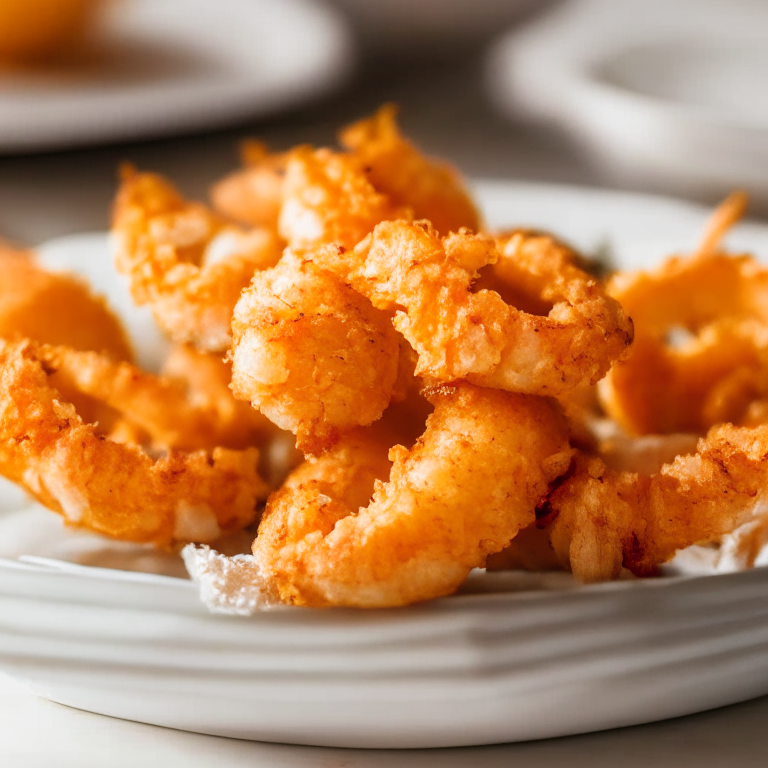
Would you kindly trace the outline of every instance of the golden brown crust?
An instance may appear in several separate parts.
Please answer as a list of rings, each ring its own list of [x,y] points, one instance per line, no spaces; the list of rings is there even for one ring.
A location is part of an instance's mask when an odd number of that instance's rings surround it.
[[[279,426],[296,434],[299,448],[309,453],[318,453],[331,445],[345,432],[357,426],[370,424],[381,416],[392,397],[398,373],[399,342],[389,318],[333,275],[287,252],[278,265],[257,275],[236,306],[233,321],[233,370],[232,389],[237,396],[248,401]]]
[[[129,168],[123,171],[123,180],[114,205],[112,232],[117,244],[116,262],[118,270],[130,279],[132,295],[137,304],[149,304],[159,325],[175,342],[190,344],[204,351],[226,351],[231,341],[230,323],[234,305],[256,270],[272,266],[279,258],[282,245],[271,231],[264,229],[245,231],[238,229],[201,205],[185,201],[173,187],[158,175],[136,172]]]
[[[376,482],[372,499],[366,508],[355,509],[361,496],[350,497],[347,480],[328,482],[312,473],[312,465],[270,498],[252,551],[262,570],[270,574],[284,602],[313,606],[332,605],[379,607],[403,605],[453,592],[473,567],[482,567],[488,555],[505,547],[520,529],[534,522],[534,509],[550,483],[569,466],[571,452],[567,446],[565,421],[554,401],[484,389],[464,383],[434,388],[428,396],[435,406],[423,436],[411,450],[396,445],[388,454],[393,463],[387,483]],[[324,460],[357,461],[358,449],[348,453],[343,444]],[[374,450],[369,473],[379,477],[383,470]]]
[[[768,487],[768,427],[744,428],[722,425],[712,429],[699,443],[696,453],[678,456],[655,473],[645,474],[609,469],[601,458],[580,455],[571,476],[553,491],[547,503],[552,512],[551,539],[556,553],[582,581],[598,581],[617,578],[623,565],[637,575],[649,575],[681,549],[696,543],[716,541],[748,520],[763,501]]]
[[[284,194],[283,188],[289,153],[270,153],[264,143],[250,139],[243,144],[241,151],[244,167],[229,174],[219,181],[212,187],[210,195],[213,206],[217,211],[234,220],[250,226],[265,227],[276,232]]]
[[[479,231],[481,227],[480,216],[457,171],[447,163],[423,156],[400,132],[396,122],[397,108],[392,103],[383,106],[371,117],[350,125],[341,132],[340,141],[360,161],[368,178],[375,189],[387,196],[394,206],[412,210],[415,218],[428,219],[439,233],[446,235],[464,228]]]
[[[377,191],[367,178],[360,162],[356,157],[323,149],[314,150],[309,147],[297,147],[289,155],[284,186],[284,199],[278,226],[280,234],[293,251],[301,255],[314,252],[322,245],[331,245],[339,257],[351,250],[381,221],[397,218],[412,218],[411,210],[393,205],[387,196]]]
[[[618,303],[604,293],[598,282],[573,265],[571,256],[550,240],[513,237],[498,244],[492,239],[462,231],[441,240],[427,222],[382,222],[354,251],[346,277],[353,287],[382,309],[395,312],[394,324],[418,354],[416,374],[437,381],[464,379],[479,385],[532,394],[559,395],[585,381],[597,381],[632,340],[632,327]],[[542,299],[554,305],[546,316],[530,314],[505,303],[500,294],[490,290],[471,291],[480,267],[508,260],[515,266],[506,268],[526,275],[529,283],[536,286]],[[313,259],[325,268],[341,269],[330,248],[318,252]]]
[[[258,450],[236,451],[218,448],[210,452],[172,452],[155,460],[136,444],[113,442],[97,432],[95,425],[84,422],[71,404],[62,401],[60,393],[50,385],[48,372],[51,368],[44,349],[27,340],[13,343],[0,340],[0,472],[7,478],[22,485],[44,505],[65,516],[69,523],[120,539],[168,546],[175,542],[215,540],[222,534],[240,529],[254,520],[257,500],[267,491],[257,472]]]
[[[682,432],[704,433],[711,425],[727,421],[740,422],[752,402],[767,397],[766,376],[768,369],[768,270],[749,256],[710,255],[672,258],[652,272],[616,275],[608,285],[608,291],[624,306],[635,322],[635,341],[628,355],[615,365],[598,389],[607,413],[631,434]]]
[[[33,252],[10,247],[0,243],[0,337],[8,339],[28,338],[44,343],[66,345],[78,350],[90,350],[108,355],[117,360],[132,361],[133,355],[124,327],[107,305],[104,299],[94,294],[83,280],[74,275],[46,270],[37,263]]]

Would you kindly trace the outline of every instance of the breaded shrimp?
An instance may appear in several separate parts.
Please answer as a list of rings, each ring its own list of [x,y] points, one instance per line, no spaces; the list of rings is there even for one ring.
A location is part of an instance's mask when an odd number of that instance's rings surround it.
[[[287,251],[277,267],[258,273],[237,304],[233,318],[232,388],[236,396],[250,402],[277,425],[296,434],[298,447],[309,453],[316,453],[332,445],[342,433],[356,426],[370,424],[381,416],[392,397],[398,374],[399,342],[388,315],[374,308],[368,301],[335,277]]]
[[[377,191],[386,195],[394,206],[411,209],[417,219],[428,219],[441,235],[446,235],[464,227],[477,232],[481,226],[480,216],[470,196],[464,187],[459,173],[447,163],[423,156],[401,133],[396,122],[397,106],[390,104],[382,106],[372,117],[360,121],[342,130],[340,137],[341,142],[362,164],[369,180]]]
[[[271,266],[280,258],[281,246],[275,235],[267,229],[241,230],[226,222],[204,206],[185,201],[168,181],[155,174],[138,173],[127,167],[114,206],[112,232],[116,242],[116,262],[118,270],[129,278],[133,297],[137,304],[149,304],[159,325],[176,343],[187,343],[205,351],[227,350],[231,341],[230,326],[232,311],[241,291],[247,286],[255,271]]]
[[[327,464],[339,459],[343,466],[355,465],[359,448],[348,449],[342,444],[314,466],[305,467],[269,500],[253,549],[255,561],[286,603],[314,606],[382,607],[403,605],[452,593],[474,567],[482,567],[488,555],[504,548],[520,529],[534,522],[536,505],[546,493],[550,483],[568,467],[571,456],[564,419],[555,401],[480,388],[464,383],[433,390],[428,396],[435,406],[423,436],[411,450],[396,445],[389,454],[393,463],[388,482],[376,482],[371,502],[363,508],[360,494],[349,493],[361,485],[343,473],[328,480]],[[362,460],[368,473],[379,476],[383,472],[374,452]]]

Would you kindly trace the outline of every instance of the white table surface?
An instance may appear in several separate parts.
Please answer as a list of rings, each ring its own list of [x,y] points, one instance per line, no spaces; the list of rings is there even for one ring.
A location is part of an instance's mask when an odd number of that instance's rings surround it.
[[[328,142],[338,126],[367,112],[387,99],[401,102],[405,129],[431,152],[452,158],[467,174],[599,185],[601,179],[574,147],[538,128],[508,125],[483,102],[478,53],[470,53],[460,60],[368,72],[368,79],[325,106],[260,125],[205,136],[48,155],[0,158],[0,235],[33,243],[73,232],[105,228],[119,160],[133,160],[141,167],[171,174],[188,194],[202,195],[209,183],[236,163],[235,143],[241,136],[260,135],[277,148],[301,141]],[[235,741],[162,729],[84,713],[40,699],[0,674],[0,768],[121,768],[131,766],[161,766],[165,768],[299,766],[330,768],[375,768],[382,765],[440,768],[544,768],[567,765],[571,768],[682,768],[754,768],[768,766],[768,698],[712,712],[658,724],[557,740],[479,748],[414,752],[372,752],[295,747]]]
[[[411,768],[550,768],[567,765],[571,768],[685,768],[764,768],[768,763],[768,697],[744,704],[656,724],[570,738],[477,748],[410,751],[367,751],[288,746],[224,739],[158,728],[87,713],[40,699],[6,676],[0,674],[0,764],[5,768],[130,768],[137,766],[161,766],[165,768],[256,768],[278,767],[315,768],[388,768],[396,765]]]

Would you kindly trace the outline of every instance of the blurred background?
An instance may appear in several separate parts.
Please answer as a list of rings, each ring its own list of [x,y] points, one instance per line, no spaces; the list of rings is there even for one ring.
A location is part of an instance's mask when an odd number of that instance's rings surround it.
[[[517,179],[662,192],[712,203],[736,186],[752,193],[754,215],[768,215],[768,40],[768,4],[761,0],[413,0],[11,0],[0,0],[0,234],[31,245],[61,234],[106,228],[118,163],[125,161],[170,175],[189,196],[205,197],[211,183],[239,164],[238,146],[243,138],[256,137],[278,150],[300,142],[329,143],[343,124],[369,113],[386,100],[399,103],[404,131],[427,152],[451,159],[467,176]]]

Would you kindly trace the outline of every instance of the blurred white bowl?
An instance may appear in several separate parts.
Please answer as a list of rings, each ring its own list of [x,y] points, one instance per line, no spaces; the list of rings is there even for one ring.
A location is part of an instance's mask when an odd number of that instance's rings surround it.
[[[638,3],[607,4],[604,0],[585,0],[569,6],[523,32],[512,32],[495,45],[488,60],[488,79],[492,100],[514,120],[524,115],[553,119],[580,139],[609,176],[644,186],[708,197],[721,196],[737,186],[749,191],[760,208],[768,208],[768,103],[763,94],[768,75],[768,6],[741,2],[727,5],[685,0],[663,15],[665,24],[659,24],[660,0]]]
[[[363,41],[365,50],[383,51],[394,50],[411,53],[430,52],[446,44],[475,42],[489,36],[533,6],[542,4],[542,0],[332,0],[348,17]]]

